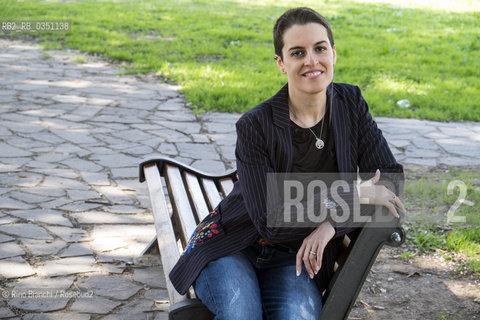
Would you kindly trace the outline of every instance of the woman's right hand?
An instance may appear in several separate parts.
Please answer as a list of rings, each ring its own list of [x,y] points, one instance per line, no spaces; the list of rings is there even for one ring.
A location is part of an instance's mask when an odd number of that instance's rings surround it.
[[[396,218],[400,217],[395,207],[395,204],[405,215],[406,210],[401,200],[391,191],[383,185],[376,185],[380,178],[380,170],[377,169],[375,176],[368,180],[361,183],[358,187],[358,192],[361,204],[369,204],[382,205],[389,209],[389,210]]]

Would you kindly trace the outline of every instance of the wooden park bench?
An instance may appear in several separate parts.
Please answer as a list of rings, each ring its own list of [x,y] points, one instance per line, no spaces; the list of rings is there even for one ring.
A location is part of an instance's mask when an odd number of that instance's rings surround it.
[[[151,202],[157,236],[143,252],[148,252],[157,244],[160,253],[170,301],[169,314],[169,320],[193,320],[214,319],[212,314],[195,296],[192,288],[186,295],[180,295],[169,281],[168,275],[180,256],[196,226],[232,189],[237,177],[236,170],[220,175],[213,175],[207,174],[173,160],[165,158],[148,160],[140,164],[140,182],[146,181]],[[403,243],[405,236],[404,232],[397,222],[392,222],[373,227],[366,225],[347,235],[343,241],[344,247],[339,259],[336,264],[336,270],[328,289],[324,294],[324,303],[319,320],[334,320],[347,319],[350,311],[375,260],[379,251],[384,244],[397,246]]]

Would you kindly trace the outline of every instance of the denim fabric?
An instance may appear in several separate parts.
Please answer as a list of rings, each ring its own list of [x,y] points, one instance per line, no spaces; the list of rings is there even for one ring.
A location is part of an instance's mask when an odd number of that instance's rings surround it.
[[[235,254],[210,262],[197,279],[194,286],[197,295],[202,301],[216,316],[215,320],[259,320],[263,319],[272,320],[283,320],[318,319],[321,309],[321,294],[314,280],[310,279],[304,268],[300,277],[296,277],[295,262],[295,251],[283,248],[279,250],[273,247],[255,244]]]

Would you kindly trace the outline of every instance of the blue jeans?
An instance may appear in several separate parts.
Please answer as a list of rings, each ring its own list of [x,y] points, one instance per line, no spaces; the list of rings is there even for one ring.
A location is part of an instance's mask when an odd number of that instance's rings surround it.
[[[300,276],[296,277],[295,260],[296,251],[292,250],[279,250],[272,247],[255,244],[235,254],[210,262],[198,277],[194,285],[197,296],[216,316],[216,320],[255,320],[270,319],[277,320],[318,319],[322,305],[322,299],[321,294],[314,280],[310,279],[304,267]]]

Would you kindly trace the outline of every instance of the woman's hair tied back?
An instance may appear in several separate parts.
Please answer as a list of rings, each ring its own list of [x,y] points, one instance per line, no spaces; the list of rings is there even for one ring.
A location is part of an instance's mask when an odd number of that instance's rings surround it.
[[[330,26],[326,18],[321,15],[313,9],[305,7],[300,7],[287,10],[283,15],[279,17],[275,24],[273,31],[273,35],[275,54],[283,59],[282,50],[284,45],[283,38],[285,31],[294,25],[304,25],[310,23],[318,23],[325,27],[327,31],[328,38],[332,47],[333,47],[334,43],[333,34]]]

